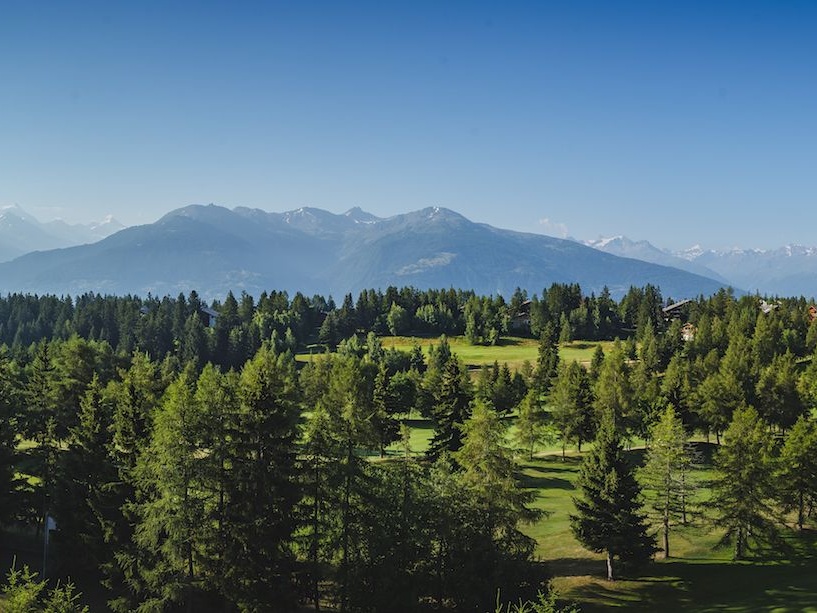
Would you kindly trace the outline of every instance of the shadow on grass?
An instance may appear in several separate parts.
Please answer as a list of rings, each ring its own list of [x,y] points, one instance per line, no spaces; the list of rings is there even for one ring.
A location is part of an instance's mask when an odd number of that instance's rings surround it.
[[[520,478],[520,483],[523,488],[548,489],[573,490],[575,489],[574,485],[568,480],[554,477],[542,477],[527,475],[522,475]]]
[[[566,596],[581,601],[583,612],[600,611],[625,606],[630,610],[645,611],[723,611],[742,612],[774,610],[778,612],[817,611],[817,563],[812,559],[788,563],[743,562],[739,563],[678,559],[672,559],[651,564],[637,576],[623,575],[619,581],[607,582],[604,578],[605,567],[602,561],[569,558],[552,560],[548,567],[555,576],[574,577],[589,574],[592,578],[573,585]]]

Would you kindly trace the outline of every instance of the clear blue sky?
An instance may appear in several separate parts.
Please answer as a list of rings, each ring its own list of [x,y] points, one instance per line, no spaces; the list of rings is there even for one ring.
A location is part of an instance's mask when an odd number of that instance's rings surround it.
[[[817,245],[817,2],[558,2],[190,2],[40,2],[5,0],[0,7],[0,205],[17,204],[42,219],[89,221],[111,213],[127,224],[152,222],[167,211],[195,202],[283,211],[306,205],[341,212],[355,205],[383,217],[428,206],[447,206],[475,220],[506,228],[587,238],[621,233],[675,249],[691,245],[772,247],[792,242]]]

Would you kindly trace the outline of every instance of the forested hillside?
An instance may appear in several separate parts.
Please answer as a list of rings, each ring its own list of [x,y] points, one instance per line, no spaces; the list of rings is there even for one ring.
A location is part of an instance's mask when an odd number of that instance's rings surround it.
[[[339,306],[329,298],[274,292],[204,304],[194,292],[174,298],[10,295],[0,299],[0,559],[7,568],[18,558],[0,601],[9,610],[80,611],[85,602],[95,611],[285,611],[305,607],[348,611],[491,610],[502,602],[540,601],[538,612],[555,609],[546,584],[560,569],[537,559],[548,558],[543,530],[552,521],[571,525],[563,536],[606,559],[606,576],[637,578],[651,559],[669,557],[677,533],[694,523],[700,539],[719,541],[735,559],[792,559],[817,497],[817,434],[811,416],[817,404],[817,329],[805,299],[764,300],[722,292],[668,308],[656,287],[633,288],[617,303],[607,294],[585,296],[578,285],[555,284],[535,297],[518,290],[509,301],[454,290],[420,291],[406,287],[347,295]],[[446,336],[490,349],[505,344],[509,333],[537,339],[536,359],[513,369],[496,362],[469,371]],[[575,480],[569,520],[547,504],[559,504],[547,481],[532,483],[528,476],[543,449],[559,457],[585,458]],[[560,358],[560,348],[577,339],[597,348],[585,363]],[[426,352],[417,341],[406,351],[383,347],[386,335],[434,338]],[[51,581],[46,589],[20,570],[24,563]],[[82,593],[66,586],[69,575]]]

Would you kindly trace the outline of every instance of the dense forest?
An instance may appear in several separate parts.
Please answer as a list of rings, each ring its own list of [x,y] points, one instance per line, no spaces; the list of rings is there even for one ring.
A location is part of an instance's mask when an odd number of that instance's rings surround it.
[[[46,587],[25,568],[9,571],[4,601],[8,610],[82,611],[82,600],[66,575],[85,585],[101,581],[109,609],[117,611],[285,611],[307,606],[345,611],[495,610],[498,596],[549,612],[558,607],[547,595],[548,569],[534,560],[535,543],[524,526],[546,519],[519,482],[517,463],[549,438],[585,451],[571,528],[583,546],[606,555],[609,579],[634,570],[658,554],[669,556],[672,530],[695,512],[696,489],[712,491],[713,523],[736,558],[787,552],[783,532],[807,526],[817,494],[817,433],[810,415],[817,404],[817,328],[807,300],[737,297],[727,290],[671,306],[655,287],[633,288],[617,302],[606,292],[585,297],[577,285],[557,284],[530,298],[520,289],[508,301],[457,290],[373,289],[341,301],[275,292],[203,304],[195,292],[172,299],[87,295],[72,297],[8,295],[0,301],[0,524],[8,535],[32,531],[39,542],[48,533],[56,552],[33,569],[53,580]],[[538,358],[515,370],[499,363],[469,372],[446,338],[463,335],[472,344],[496,345],[509,333],[538,339]],[[695,483],[690,471],[699,460],[688,442],[697,435],[718,444],[713,481]],[[576,339],[614,341],[585,365],[559,360],[559,344]],[[426,449],[413,449],[407,420],[411,414],[428,418],[435,431]],[[384,349],[383,335],[435,337],[429,351]],[[624,451],[644,443],[643,465],[636,467]]]

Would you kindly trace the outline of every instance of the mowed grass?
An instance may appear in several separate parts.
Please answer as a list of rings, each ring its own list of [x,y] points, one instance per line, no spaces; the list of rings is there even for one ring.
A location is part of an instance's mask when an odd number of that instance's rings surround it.
[[[536,505],[550,515],[524,530],[537,541],[536,555],[546,562],[552,574],[554,585],[564,598],[580,602],[583,611],[605,611],[615,607],[638,611],[729,611],[740,612],[763,611],[817,611],[817,533],[809,531],[799,534],[787,528],[783,529],[794,551],[786,561],[765,560],[737,563],[731,562],[731,549],[716,547],[723,532],[711,526],[712,510],[707,503],[708,491],[701,491],[698,507],[703,514],[691,518],[690,525],[675,527],[670,536],[671,558],[664,560],[662,552],[657,554],[658,559],[641,570],[613,582],[605,580],[606,565],[603,556],[585,550],[575,539],[570,530],[569,515],[574,512],[575,481],[581,461],[580,455],[573,453],[564,461],[553,455],[542,455],[531,461],[521,461],[522,484],[537,491]],[[707,466],[695,475],[704,482],[712,477],[711,467]],[[644,451],[633,450],[634,461]],[[657,522],[652,529],[658,531]]]
[[[473,368],[496,362],[500,364],[507,363],[512,370],[519,370],[526,360],[535,365],[538,354],[538,340],[518,337],[502,337],[496,346],[471,345],[464,337],[447,337],[452,351],[469,367]],[[559,348],[560,359],[567,362],[574,361],[589,363],[598,345],[608,352],[613,343],[609,341],[576,341],[561,344]],[[426,355],[432,345],[439,345],[439,338],[398,337],[388,336],[381,339],[384,347],[405,351],[410,351],[415,343],[420,345]]]
[[[739,612],[772,611],[783,613],[799,611],[817,611],[817,532],[809,531],[799,534],[787,528],[783,529],[795,553],[786,560],[759,560],[737,563],[731,561],[731,549],[716,546],[723,533],[712,526],[712,508],[708,504],[709,492],[704,486],[699,492],[688,525],[674,528],[670,537],[671,558],[665,560],[660,551],[652,563],[613,582],[607,581],[604,556],[587,550],[571,535],[569,515],[574,512],[573,497],[577,495],[575,484],[582,458],[575,448],[569,448],[563,461],[559,442],[555,442],[537,451],[532,461],[523,450],[516,450],[522,486],[534,490],[536,497],[533,505],[547,513],[543,518],[522,530],[536,541],[535,556],[545,562],[554,585],[563,599],[578,602],[582,610],[590,613],[615,609],[651,612]],[[412,428],[411,449],[416,454],[423,453],[433,432],[431,422],[414,418],[409,424]],[[715,445],[699,440],[697,445],[702,457],[702,467],[693,474],[699,482],[706,483],[715,475],[710,462]],[[636,447],[630,452],[634,463],[641,462],[644,448]],[[507,443],[513,447],[513,419],[508,419]],[[656,520],[651,529],[657,536],[659,527]]]

